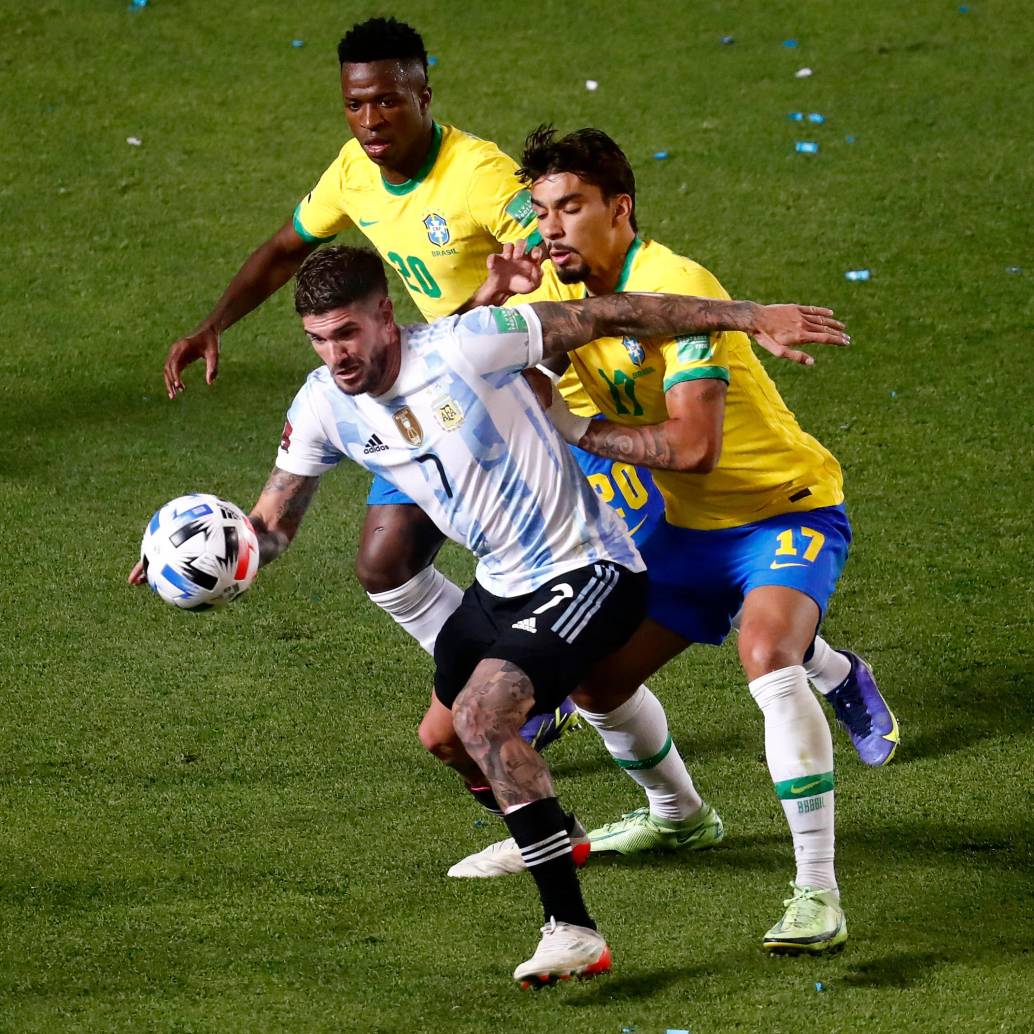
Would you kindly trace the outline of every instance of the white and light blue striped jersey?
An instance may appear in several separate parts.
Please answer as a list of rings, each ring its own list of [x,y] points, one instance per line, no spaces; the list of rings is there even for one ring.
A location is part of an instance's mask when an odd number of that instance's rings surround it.
[[[511,597],[530,593],[561,574],[604,559],[638,572],[646,569],[621,520],[600,498],[582,475],[570,451],[540,407],[520,372],[542,360],[542,331],[531,307],[513,308],[481,308],[432,323],[401,328],[401,367],[396,381],[386,394],[349,396],[338,388],[326,366],[313,370],[293,401],[276,463],[283,471],[305,476],[322,475],[345,457],[380,475],[411,497],[449,538],[466,547],[478,558],[476,580],[494,596]]]

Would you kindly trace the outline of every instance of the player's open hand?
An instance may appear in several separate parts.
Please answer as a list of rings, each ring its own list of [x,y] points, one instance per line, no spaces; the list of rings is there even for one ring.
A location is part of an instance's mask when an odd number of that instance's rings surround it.
[[[832,309],[791,304],[757,306],[755,325],[751,332],[758,344],[776,357],[809,366],[815,363],[814,357],[789,346],[797,344],[826,344],[843,347],[850,343],[850,338],[845,332],[844,324],[834,318]]]
[[[172,399],[185,389],[181,376],[184,369],[191,363],[203,358],[205,362],[205,380],[207,384],[212,384],[218,374],[219,336],[217,331],[210,329],[201,329],[174,343],[171,347],[165,362],[163,374],[168,397]]]
[[[500,253],[490,255],[487,260],[488,274],[486,286],[498,300],[493,304],[500,304],[511,297],[530,293],[538,288],[542,279],[541,263],[544,257],[543,249],[539,246],[528,250],[526,241],[521,240],[511,244],[506,244]]]

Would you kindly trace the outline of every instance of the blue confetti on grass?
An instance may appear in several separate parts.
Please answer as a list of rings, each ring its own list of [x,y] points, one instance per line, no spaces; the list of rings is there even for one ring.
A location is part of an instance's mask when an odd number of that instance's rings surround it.
[[[304,40],[296,38],[291,40],[291,46],[296,49],[304,46]]]
[[[795,48],[799,45],[797,39],[793,38],[788,39],[784,40],[782,46],[785,48]]]

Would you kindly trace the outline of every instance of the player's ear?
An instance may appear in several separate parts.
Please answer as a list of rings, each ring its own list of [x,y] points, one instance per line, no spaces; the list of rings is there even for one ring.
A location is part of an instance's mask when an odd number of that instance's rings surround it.
[[[418,95],[418,99],[420,107],[421,114],[426,113],[431,102],[432,96],[432,89],[430,85],[425,83]]]
[[[393,304],[389,296],[384,296],[379,303],[379,310],[381,315],[384,320],[385,324],[390,325],[394,323]]]
[[[631,197],[626,194],[618,194],[612,200],[612,219],[613,225],[629,221],[632,215],[633,205]]]

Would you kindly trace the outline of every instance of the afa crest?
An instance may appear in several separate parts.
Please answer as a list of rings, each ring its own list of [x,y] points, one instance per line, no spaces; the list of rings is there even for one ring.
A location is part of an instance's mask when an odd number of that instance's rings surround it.
[[[445,246],[450,240],[451,235],[445,218],[437,213],[431,213],[422,220],[426,229],[428,238],[431,243],[439,247]]]
[[[637,367],[642,365],[645,359],[645,350],[639,341],[633,337],[622,337],[622,342],[627,352],[632,363]]]
[[[455,399],[447,398],[435,405],[434,414],[437,421],[442,428],[447,431],[453,431],[460,427],[464,419],[464,412],[460,404]]]

